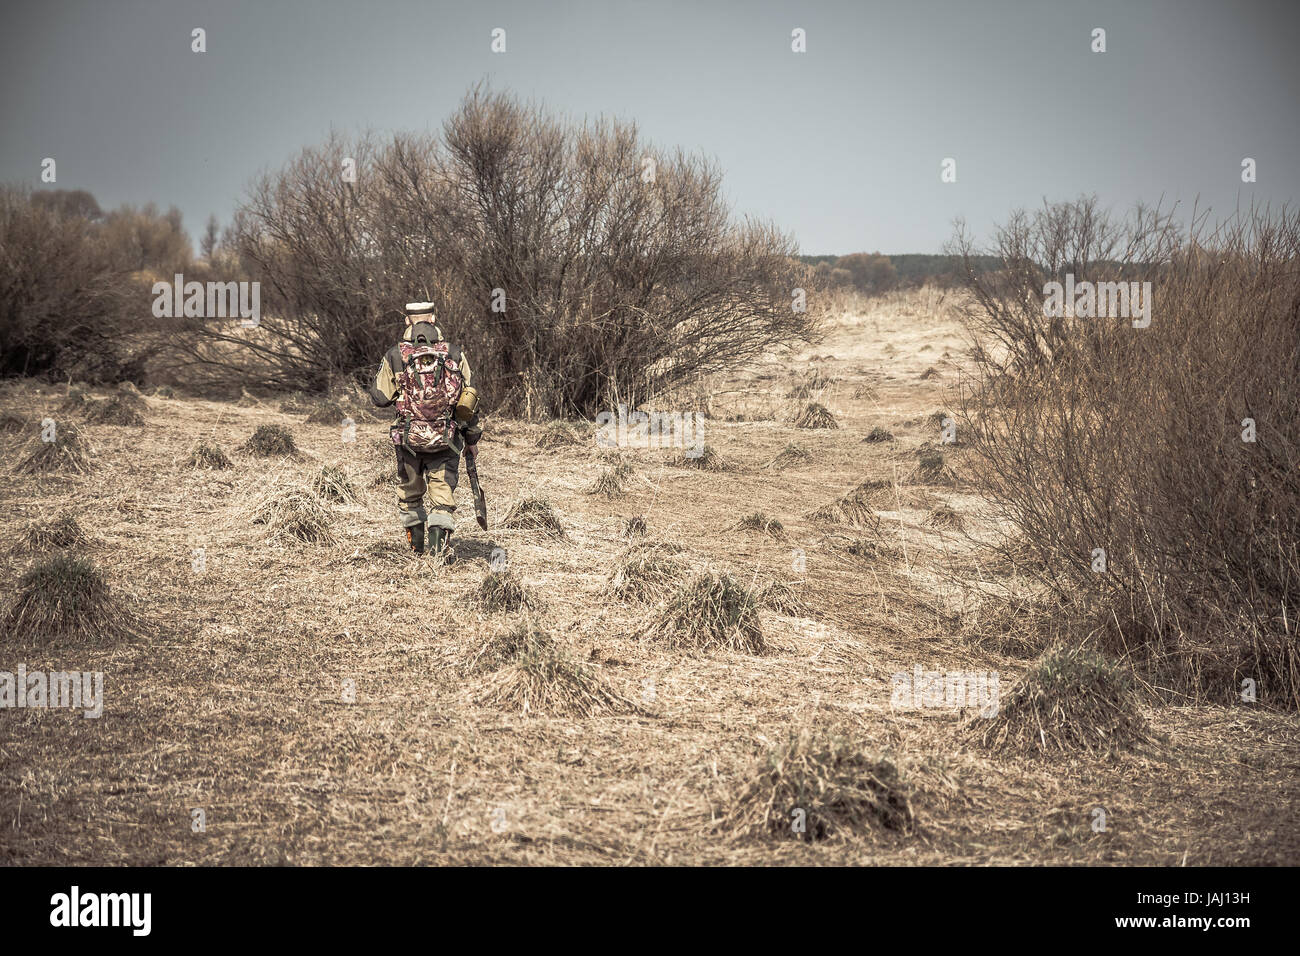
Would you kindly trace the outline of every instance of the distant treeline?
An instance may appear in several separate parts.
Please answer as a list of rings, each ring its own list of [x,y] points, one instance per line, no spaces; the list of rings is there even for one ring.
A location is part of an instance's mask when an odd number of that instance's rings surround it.
[[[941,254],[903,254],[886,256],[878,253],[856,253],[844,256],[830,255],[803,255],[799,257],[802,262],[816,268],[818,273],[835,285],[851,285],[865,292],[879,292],[891,287],[920,285],[928,281],[942,285],[956,285],[962,281],[963,269],[961,257]],[[972,266],[979,273],[995,270],[1002,265],[997,256],[981,255],[972,258]]]

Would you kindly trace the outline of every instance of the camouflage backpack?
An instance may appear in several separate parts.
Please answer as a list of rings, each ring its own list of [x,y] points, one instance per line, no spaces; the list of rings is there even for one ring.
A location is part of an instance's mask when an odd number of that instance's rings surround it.
[[[391,426],[390,437],[395,445],[404,445],[413,452],[426,453],[451,448],[459,452],[463,443],[458,433],[453,411],[464,384],[461,369],[462,351],[455,345],[438,339],[424,330],[433,328],[422,322],[413,329],[411,340],[401,342],[390,351],[389,357],[398,385],[396,400],[397,421]]]

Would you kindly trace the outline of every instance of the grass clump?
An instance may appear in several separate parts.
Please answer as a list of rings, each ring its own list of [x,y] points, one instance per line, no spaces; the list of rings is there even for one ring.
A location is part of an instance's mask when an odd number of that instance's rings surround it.
[[[348,415],[339,403],[332,401],[322,401],[311,408],[311,412],[307,415],[306,424],[322,424],[339,425]]]
[[[90,545],[90,540],[73,515],[65,512],[52,519],[37,519],[29,523],[10,549],[12,554],[42,554],[54,551],[80,549]]]
[[[784,527],[778,519],[767,516],[761,512],[756,512],[744,517],[725,530],[732,531],[750,531],[765,534],[779,538],[785,538]]]
[[[767,464],[767,468],[782,469],[807,462],[810,458],[808,451],[800,446],[790,443]]]
[[[708,571],[695,574],[680,585],[658,609],[650,621],[638,632],[638,636],[663,642],[669,647],[698,651],[722,649],[760,655],[767,649],[759,615],[759,600],[753,592],[727,574]]]
[[[217,470],[232,468],[232,462],[218,443],[201,440],[192,449],[189,460],[189,467]]]
[[[548,499],[540,497],[527,497],[512,504],[502,520],[501,527],[516,530],[534,531],[551,537],[564,538],[565,534],[563,527],[553,507]]]
[[[24,474],[84,474],[90,470],[89,450],[87,443],[79,430],[70,423],[66,422],[56,427],[54,441],[45,441],[42,436],[34,438],[27,443],[27,453],[16,464],[15,471]]]
[[[0,633],[17,639],[21,643],[36,645],[62,641],[97,642],[131,637],[139,631],[136,620],[130,609],[114,594],[93,564],[83,558],[59,554],[38,563],[21,576],[12,599],[0,620]]]
[[[295,489],[278,489],[265,497],[254,506],[251,519],[253,524],[263,525],[270,531],[272,540],[290,537],[301,541],[328,544],[334,541],[331,515],[319,498],[310,491]]]
[[[672,585],[686,574],[687,568],[677,556],[681,549],[677,546],[665,543],[648,543],[629,546],[618,558],[607,584],[608,589],[613,596],[621,600],[640,602],[650,602],[660,599]]]
[[[709,472],[717,472],[730,470],[730,464],[711,446],[706,444],[697,451],[693,449],[682,450],[676,458],[676,463],[681,466]]]
[[[825,406],[815,402],[810,402],[795,418],[793,423],[796,428],[811,429],[838,429],[839,425],[833,415]]]
[[[543,449],[572,446],[583,444],[584,439],[577,429],[562,421],[556,420],[547,423],[536,441],[536,447]]]
[[[350,479],[341,469],[326,464],[313,477],[310,487],[312,493],[323,501],[338,503],[354,503],[357,499],[357,492]]]
[[[84,405],[84,417],[86,422],[96,424],[138,427],[144,425],[145,421],[141,413],[145,406],[141,400],[131,393],[119,393],[102,400],[91,400]]]
[[[787,581],[771,580],[757,588],[757,598],[761,604],[779,613],[793,617],[802,617],[808,614],[809,608],[799,595],[797,589]]]
[[[1128,672],[1090,647],[1058,647],[1043,654],[1005,696],[995,717],[975,717],[964,726],[965,735],[990,751],[1037,755],[1072,754],[1109,754],[1124,750],[1148,738],[1147,726],[1139,706],[1139,699]]]
[[[947,464],[942,453],[932,449],[920,449],[918,463],[909,477],[909,482],[913,484],[950,486],[956,484],[956,475]]]
[[[851,837],[879,829],[910,833],[916,829],[911,786],[904,780],[894,762],[870,753],[843,728],[820,730],[802,728],[792,732],[786,740],[760,753],[748,783],[740,792],[727,819],[728,828],[738,833],[802,839],[811,842]]]
[[[506,658],[505,663],[489,676],[475,694],[475,701],[478,705],[516,712],[520,714],[556,717],[589,717],[601,714],[630,714],[643,712],[637,704],[609,686],[601,676],[592,669],[572,659],[547,636],[524,624],[520,629],[523,633],[513,632],[493,651]]]
[[[283,456],[294,455],[297,451],[296,444],[292,435],[285,427],[274,424],[259,425],[243,446],[244,450],[259,457]]]
[[[891,442],[896,440],[894,435],[886,429],[880,426],[876,426],[862,439],[863,443],[880,443]]]
[[[841,524],[878,529],[880,521],[872,506],[880,489],[872,482],[864,482],[841,497],[816,509],[808,515],[809,519],[820,523]]]
[[[925,520],[925,524],[930,527],[941,529],[962,530],[965,525],[959,513],[946,503],[941,503],[930,511]]]
[[[635,515],[624,520],[621,531],[622,537],[628,539],[643,536],[648,532],[648,525],[643,515]]]
[[[604,468],[587,491],[588,494],[609,497],[616,497],[625,493],[627,480],[634,474],[634,469],[631,463],[625,460],[620,460],[617,464]]]
[[[488,612],[510,612],[528,608],[536,608],[539,602],[511,570],[491,571],[483,578],[473,600],[479,607]]]

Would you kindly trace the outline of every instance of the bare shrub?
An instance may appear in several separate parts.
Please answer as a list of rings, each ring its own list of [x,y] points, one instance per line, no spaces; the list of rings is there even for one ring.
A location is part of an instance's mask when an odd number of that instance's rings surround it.
[[[964,393],[964,432],[974,451],[972,475],[1013,526],[1046,584],[1063,598],[1082,596],[1094,609],[1095,637],[1115,655],[1128,655],[1160,679],[1151,682],[1180,698],[1238,701],[1243,679],[1255,680],[1265,707],[1300,708],[1300,653],[1295,639],[1300,580],[1300,221],[1294,212],[1242,214],[1211,231],[1198,222],[1179,240],[1166,217],[1139,209],[1119,247],[1111,244],[1090,202],[1014,216],[998,237],[1006,269],[974,282],[977,309],[971,329],[988,340],[976,353],[978,387]],[[1091,278],[1151,280],[1154,302],[1149,328],[1135,328],[1129,319],[1043,319],[1043,282],[1064,268]]]
[[[645,144],[632,124],[599,120],[574,125],[506,95],[474,89],[438,134],[328,140],[254,183],[231,225],[232,243],[242,269],[263,284],[263,318],[257,331],[201,322],[177,341],[180,364],[193,363],[209,378],[320,390],[334,374],[368,374],[400,329],[401,303],[417,295],[434,302],[440,316],[455,317],[448,336],[468,345],[492,406],[535,417],[593,414],[623,402],[631,406],[709,373],[726,370],[811,336],[815,315],[789,309],[789,289],[816,286],[812,270],[796,262],[794,241],[766,223],[733,220],[723,198],[720,171],[705,159]],[[338,174],[344,156],[367,173],[349,184]],[[646,157],[655,160],[655,180],[641,180]]]

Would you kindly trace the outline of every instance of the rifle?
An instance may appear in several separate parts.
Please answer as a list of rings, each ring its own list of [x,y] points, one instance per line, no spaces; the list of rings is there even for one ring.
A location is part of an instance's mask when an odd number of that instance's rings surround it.
[[[477,522],[482,530],[487,530],[487,513],[485,497],[479,482],[476,463],[476,453],[475,446],[465,445],[466,470],[469,477],[474,498],[474,507]]]

